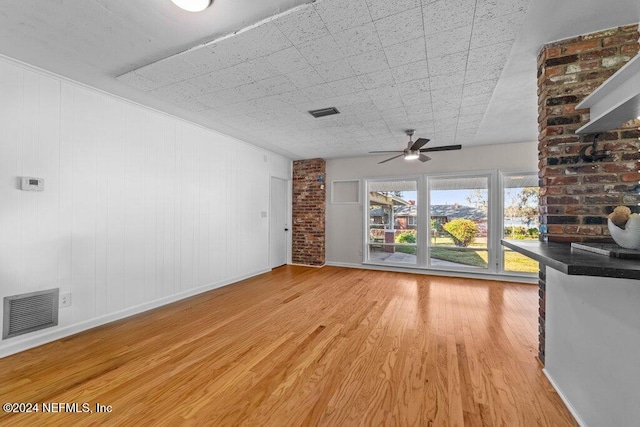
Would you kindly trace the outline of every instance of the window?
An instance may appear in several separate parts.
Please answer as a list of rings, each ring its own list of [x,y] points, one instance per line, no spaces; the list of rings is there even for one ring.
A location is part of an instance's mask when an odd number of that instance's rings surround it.
[[[364,262],[376,264],[388,264],[429,269],[516,275],[530,275],[538,272],[538,263],[501,245],[499,239],[538,239],[538,190],[536,173],[502,173],[491,171],[482,173],[423,176],[414,178],[380,179],[365,180],[366,207],[365,214]]]
[[[450,269],[487,269],[489,265],[489,210],[490,204],[489,175],[481,176],[429,178],[430,219],[429,228],[429,266]]]
[[[417,265],[418,239],[418,234],[416,218],[418,214],[418,183],[416,179],[410,180],[380,181],[367,181],[367,188],[368,210],[366,256],[366,260],[374,263],[407,264]]]
[[[502,174],[503,231],[502,235],[505,239],[538,240],[539,198],[538,178],[536,174]],[[511,273],[538,273],[539,265],[536,261],[506,247],[502,247],[502,259],[503,271]]]

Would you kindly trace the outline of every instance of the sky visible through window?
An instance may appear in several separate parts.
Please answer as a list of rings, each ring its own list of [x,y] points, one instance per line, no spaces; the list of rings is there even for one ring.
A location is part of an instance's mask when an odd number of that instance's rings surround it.
[[[466,199],[471,196],[472,192],[471,190],[439,190],[435,191],[432,191],[430,196],[432,205],[452,205],[456,203],[460,205],[471,205],[471,203]],[[401,197],[405,200],[409,201],[410,200],[417,201],[417,191],[405,191],[401,193]]]
[[[438,190],[436,191],[432,191],[430,195],[432,205],[451,205],[457,203],[461,205],[473,205],[467,200],[472,194],[472,190]],[[505,206],[508,206],[512,201],[515,195],[523,190],[523,188],[510,188],[505,190]],[[417,191],[403,191],[400,197],[407,201],[414,200],[412,201],[417,201]]]

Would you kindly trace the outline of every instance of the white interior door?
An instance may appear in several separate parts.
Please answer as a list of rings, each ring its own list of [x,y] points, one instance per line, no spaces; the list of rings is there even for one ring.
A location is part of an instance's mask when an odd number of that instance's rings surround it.
[[[287,264],[287,238],[289,231],[287,220],[287,181],[282,179],[271,177],[271,184],[270,215],[270,260],[271,268],[278,267]]]

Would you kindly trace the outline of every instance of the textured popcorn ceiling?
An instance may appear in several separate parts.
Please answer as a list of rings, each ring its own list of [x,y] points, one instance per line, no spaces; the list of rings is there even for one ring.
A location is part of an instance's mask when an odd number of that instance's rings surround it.
[[[294,158],[355,156],[377,149],[393,150],[406,147],[403,129],[416,127],[416,136],[432,138],[431,146],[460,143],[464,146],[537,140],[536,55],[545,43],[640,21],[640,2],[636,0],[530,0],[481,0],[216,0],[205,12],[194,14],[177,9],[170,0],[139,1],[121,0],[5,0],[0,2],[0,53],[27,63]],[[305,110],[336,106],[343,114],[313,120]],[[433,160],[453,158],[456,153],[436,153]],[[265,24],[246,29],[267,18]]]
[[[493,92],[526,15],[529,0],[502,0],[486,1],[464,0],[427,2],[418,0],[320,0],[274,17],[234,35],[222,38],[122,75],[120,81],[207,117],[237,128],[302,157],[337,157],[359,155],[371,150],[404,148],[407,138],[402,131],[414,127],[417,136],[430,138],[432,145],[469,144],[474,142]],[[314,119],[306,111],[335,106],[341,115]]]

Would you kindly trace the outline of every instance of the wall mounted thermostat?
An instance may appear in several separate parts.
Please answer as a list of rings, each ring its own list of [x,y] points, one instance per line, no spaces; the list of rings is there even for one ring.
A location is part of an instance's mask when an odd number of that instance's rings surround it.
[[[26,177],[21,177],[21,190],[26,191],[44,191],[44,178]]]

